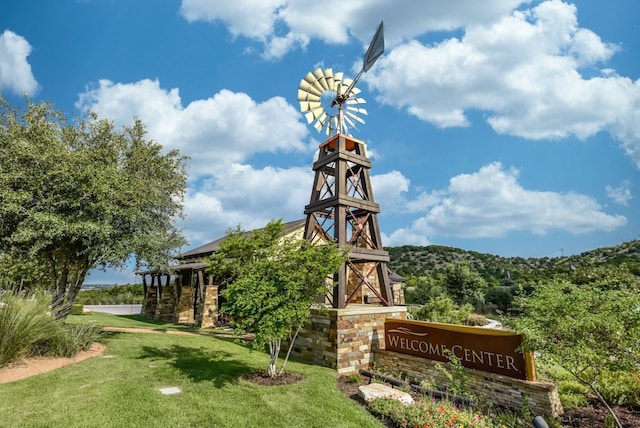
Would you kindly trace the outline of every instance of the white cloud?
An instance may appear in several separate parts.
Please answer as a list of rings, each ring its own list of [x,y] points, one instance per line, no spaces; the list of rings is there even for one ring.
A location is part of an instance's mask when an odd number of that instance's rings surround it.
[[[632,197],[629,180],[624,180],[618,187],[606,186],[606,195],[610,198],[616,203],[620,205],[627,206]]]
[[[9,30],[5,30],[0,36],[0,92],[6,90],[20,95],[25,92],[32,95],[38,90],[39,86],[32,72],[31,67],[27,60],[27,58],[31,52],[31,46],[25,38]]]
[[[178,89],[164,90],[158,81],[145,79],[134,83],[115,83],[101,79],[96,87],[89,89],[79,97],[78,108],[90,108],[102,117],[109,118],[120,124],[129,124],[132,117],[138,117],[146,124],[150,137],[167,147],[180,149],[181,153],[191,157],[189,173],[192,180],[205,175],[215,175],[216,171],[234,162],[240,162],[257,153],[285,151],[301,151],[312,150],[303,143],[309,132],[297,110],[280,97],[273,97],[261,103],[256,102],[244,93],[236,93],[223,89],[211,98],[193,101],[186,106],[182,105]]]
[[[405,205],[404,199],[404,195],[409,189],[410,181],[400,171],[391,171],[384,174],[371,176],[371,184],[374,191],[374,198],[377,203],[382,206],[385,212],[392,212],[397,211],[400,207]]]
[[[185,203],[189,219],[184,225],[188,227],[189,239],[193,242],[205,242],[223,236],[226,230],[239,224],[246,230],[250,230],[262,227],[271,219],[283,218],[285,222],[304,218],[303,208],[308,203],[313,181],[313,174],[310,168],[302,167],[283,169],[268,167],[257,169],[247,165],[233,164],[217,173],[215,177],[209,179],[189,191]]]
[[[474,0],[428,1],[397,3],[380,0],[344,2],[339,0],[312,3],[306,2],[239,0],[227,5],[201,0],[183,0],[181,11],[187,20],[222,21],[233,35],[246,37],[264,43],[266,57],[277,58],[298,47],[304,48],[313,38],[332,44],[344,44],[354,37],[364,44],[368,43],[378,22],[384,18],[387,53],[364,79],[380,93],[380,101],[406,110],[418,118],[440,127],[470,126],[466,112],[473,110],[486,111],[486,119],[496,132],[531,139],[558,139],[574,136],[584,140],[602,131],[610,132],[633,162],[640,167],[640,81],[621,76],[605,66],[598,76],[598,69],[618,51],[618,46],[605,42],[593,31],[579,26],[576,6],[559,0],[545,0],[528,9],[517,9],[530,1],[514,0],[495,0],[478,2]],[[429,32],[463,30],[463,37],[446,39],[435,45],[425,45],[414,39]]]
[[[617,46],[603,42],[594,32],[578,27],[575,6],[556,0],[548,0],[529,10],[515,12],[489,24],[468,25],[462,38],[451,38],[432,46],[427,46],[415,40],[402,44],[383,57],[367,76],[367,82],[381,93],[379,100],[407,111],[422,120],[430,122],[439,127],[468,126],[467,110],[487,111],[487,120],[496,132],[532,139],[557,139],[572,136],[585,139],[605,129],[620,141],[627,154],[640,168],[640,81],[619,76],[610,69],[604,69],[598,76],[587,78],[582,75],[586,72],[591,74],[618,50]]]
[[[473,174],[462,174],[452,178],[447,189],[440,191],[440,199],[409,227],[397,230],[388,237],[385,245],[400,245],[419,242],[435,236],[452,236],[462,238],[492,238],[503,237],[512,232],[526,232],[538,235],[543,235],[552,230],[561,230],[575,234],[597,231],[610,231],[625,225],[628,221],[624,216],[606,213],[596,201],[588,196],[572,192],[564,193],[530,190],[523,188],[518,182],[519,171],[515,169],[505,170],[501,164],[496,162],[485,166]]]
[[[313,37],[330,44],[345,44],[353,36],[363,43],[368,43],[377,24],[384,19],[387,45],[391,46],[403,40],[432,31],[454,30],[470,24],[491,22],[526,1],[520,0],[463,0],[406,2],[400,4],[383,0],[356,1],[328,0],[321,2],[297,2],[281,0],[237,0],[233,2],[212,2],[204,0],[183,0],[180,12],[190,22],[198,20],[214,22],[223,22],[233,36],[242,36],[264,43],[266,57],[278,58],[295,48],[304,48]]]

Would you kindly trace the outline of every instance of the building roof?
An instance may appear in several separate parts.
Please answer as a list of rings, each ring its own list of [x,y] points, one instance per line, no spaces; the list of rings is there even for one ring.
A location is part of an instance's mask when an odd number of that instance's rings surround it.
[[[212,254],[217,250],[219,246],[226,238],[225,236],[218,239],[197,247],[179,255],[177,258],[182,261],[189,259],[195,259],[199,260]],[[286,235],[297,229],[304,227],[306,219],[301,219],[285,223],[284,224],[284,234]],[[263,229],[255,229],[257,230],[245,232],[247,234]]]

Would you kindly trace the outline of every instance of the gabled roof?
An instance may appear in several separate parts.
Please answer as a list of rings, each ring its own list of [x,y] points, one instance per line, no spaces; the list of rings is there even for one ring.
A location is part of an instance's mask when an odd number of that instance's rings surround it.
[[[210,255],[216,251],[221,243],[225,240],[226,236],[225,236],[218,239],[197,247],[179,255],[178,260],[196,259],[199,260]],[[283,233],[287,235],[300,228],[304,227],[306,221],[305,219],[301,219],[285,223],[284,224],[284,229]],[[256,229],[256,230],[244,232],[247,234],[263,229]]]

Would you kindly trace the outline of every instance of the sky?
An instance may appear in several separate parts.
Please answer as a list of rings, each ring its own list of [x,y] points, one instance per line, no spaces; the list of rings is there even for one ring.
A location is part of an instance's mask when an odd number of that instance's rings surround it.
[[[129,125],[136,116],[146,124],[149,138],[190,157],[184,221],[179,222],[190,242],[183,251],[223,236],[228,228],[258,229],[272,219],[295,220],[302,218],[312,190],[314,153],[326,137],[307,123],[297,100],[298,83],[307,73],[321,66],[353,78],[362,66],[363,55],[380,21],[384,21],[385,53],[357,83],[368,113],[366,123],[348,131],[367,144],[374,198],[382,210],[378,217],[384,246],[442,245],[508,257],[561,257],[640,238],[640,33],[637,21],[640,5],[636,0],[523,1],[517,0],[398,0],[338,1],[236,0],[232,2],[197,0],[23,0],[3,3],[0,9],[0,94],[13,105],[23,106],[25,92],[32,101],[49,101],[69,118],[93,111],[119,125]],[[131,270],[92,271],[86,283],[138,283]]]

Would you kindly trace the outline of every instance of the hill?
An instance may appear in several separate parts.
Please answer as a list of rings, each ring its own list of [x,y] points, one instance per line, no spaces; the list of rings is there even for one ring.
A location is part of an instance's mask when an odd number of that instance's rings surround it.
[[[640,275],[640,240],[634,240],[612,247],[608,247],[592,250],[576,255],[560,257],[527,258],[517,257],[505,257],[439,245],[387,247],[391,260],[388,266],[401,276],[424,276],[438,274],[448,265],[461,262],[468,263],[471,268],[479,273],[490,284],[497,285],[511,280],[520,283],[533,282],[560,273],[595,265],[619,265],[625,263],[635,274]]]

